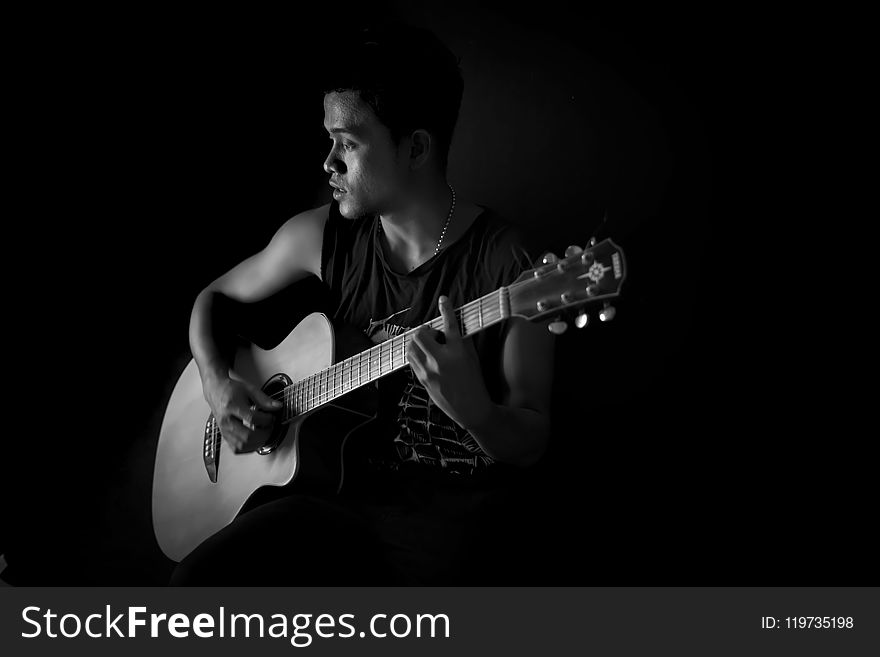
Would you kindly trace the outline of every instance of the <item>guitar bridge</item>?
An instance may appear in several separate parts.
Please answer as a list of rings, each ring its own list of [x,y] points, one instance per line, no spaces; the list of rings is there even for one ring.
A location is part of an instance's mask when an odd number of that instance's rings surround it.
[[[216,484],[218,474],[221,439],[221,432],[212,413],[206,423],[204,438],[203,458],[207,473],[211,482]]]

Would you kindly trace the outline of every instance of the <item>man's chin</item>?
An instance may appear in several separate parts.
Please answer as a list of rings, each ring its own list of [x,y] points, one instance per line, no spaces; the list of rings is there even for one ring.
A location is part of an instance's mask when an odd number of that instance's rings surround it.
[[[338,201],[339,214],[344,218],[354,220],[367,215],[368,213],[363,207],[358,204],[353,203],[348,199],[344,197]]]

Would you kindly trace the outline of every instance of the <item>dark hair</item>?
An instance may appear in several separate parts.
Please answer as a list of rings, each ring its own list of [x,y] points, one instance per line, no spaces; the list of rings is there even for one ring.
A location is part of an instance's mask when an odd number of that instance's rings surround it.
[[[398,23],[388,23],[358,30],[331,57],[329,76],[323,92],[357,91],[361,99],[372,108],[381,123],[388,127],[395,144],[418,128],[426,130],[434,137],[441,168],[445,170],[455,125],[458,117],[463,90],[463,82],[458,59],[431,31]]]

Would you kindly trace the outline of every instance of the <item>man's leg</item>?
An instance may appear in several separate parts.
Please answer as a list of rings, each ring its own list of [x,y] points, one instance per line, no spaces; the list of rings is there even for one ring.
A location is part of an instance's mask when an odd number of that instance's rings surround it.
[[[254,585],[261,586],[351,584],[385,584],[384,567],[376,544],[362,516],[353,508],[338,500],[302,495],[290,495],[245,512],[228,526],[205,541],[178,565],[171,578],[170,586]]]

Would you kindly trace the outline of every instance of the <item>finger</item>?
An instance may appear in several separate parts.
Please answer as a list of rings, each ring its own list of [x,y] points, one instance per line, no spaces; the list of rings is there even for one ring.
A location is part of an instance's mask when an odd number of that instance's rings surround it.
[[[448,340],[453,340],[461,338],[458,319],[456,316],[455,311],[447,296],[441,295],[438,300],[441,315],[443,319],[444,327],[443,331]]]
[[[251,420],[256,411],[256,407],[245,406],[240,403],[232,405],[229,406],[229,415],[230,419],[235,419],[246,425],[251,424]]]
[[[406,354],[407,355],[407,359],[410,363],[414,363],[418,365],[423,365],[425,357],[424,351],[415,340],[415,334],[413,339],[408,346]]]
[[[425,375],[425,370],[423,362],[424,355],[422,353],[418,348],[411,344],[407,352],[407,359],[417,379],[424,385]]]
[[[255,410],[249,410],[245,417],[241,418],[242,425],[248,430],[253,431],[258,429],[269,428],[273,426],[275,417],[274,415],[263,411]]]
[[[245,433],[245,430],[241,423],[230,419],[221,425],[221,435],[232,447],[237,447],[244,443],[247,437]]]
[[[419,352],[417,355],[421,364],[426,368],[430,368],[436,366],[437,360],[435,351],[438,345],[433,340],[426,337],[426,331],[419,329],[413,335],[412,342],[410,346],[411,349],[415,347]]]
[[[273,411],[280,409],[282,405],[282,402],[276,399],[271,398],[264,392],[255,386],[248,385],[248,390],[252,401],[264,410]]]
[[[274,414],[258,410],[252,413],[251,422],[255,429],[268,428],[274,425],[275,419],[276,416]]]

